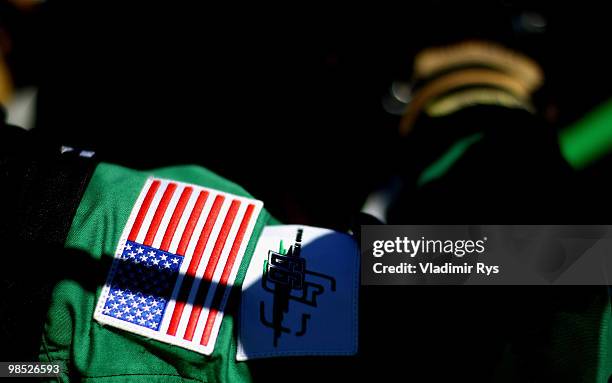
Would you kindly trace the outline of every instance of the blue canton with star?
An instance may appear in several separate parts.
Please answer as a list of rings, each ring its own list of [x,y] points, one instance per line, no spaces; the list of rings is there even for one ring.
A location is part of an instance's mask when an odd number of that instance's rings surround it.
[[[111,282],[109,293],[102,311],[103,314],[131,323],[155,330],[159,330],[166,307],[172,293],[184,257],[127,240],[120,258],[116,260],[115,273]]]

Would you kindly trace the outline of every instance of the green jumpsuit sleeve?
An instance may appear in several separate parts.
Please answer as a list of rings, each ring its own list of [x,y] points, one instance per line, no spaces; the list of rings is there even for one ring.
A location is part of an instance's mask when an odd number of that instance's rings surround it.
[[[98,382],[247,382],[251,380],[247,364],[235,362],[236,340],[234,328],[235,299],[231,298],[227,313],[224,317],[213,355],[208,356],[103,325],[93,320],[94,309],[120,237],[135,202],[147,178],[153,176],[191,183],[246,197],[251,197],[244,189],[203,168],[195,166],[183,166],[158,169],[150,171],[137,171],[101,162],[96,169],[78,208],[65,243],[64,258],[58,264],[81,266],[77,278],[59,280],[53,289],[51,302],[47,316],[40,354],[40,361],[63,361],[68,371],[59,379],[64,382],[73,381]],[[237,283],[243,279],[259,235],[263,227],[269,223],[270,215],[263,209],[254,229],[236,279]]]

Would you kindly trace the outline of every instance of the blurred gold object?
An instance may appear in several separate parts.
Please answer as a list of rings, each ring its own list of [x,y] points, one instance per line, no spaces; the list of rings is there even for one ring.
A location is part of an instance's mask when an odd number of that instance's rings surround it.
[[[443,97],[429,104],[425,109],[425,113],[430,116],[435,117],[439,117],[453,113],[468,106],[477,105],[500,105],[507,108],[522,109],[533,112],[533,108],[529,101],[525,100],[501,90],[486,88],[477,88],[475,89],[470,89]]]
[[[538,64],[528,57],[497,44],[481,41],[468,41],[445,47],[434,47],[425,49],[416,56],[414,63],[414,81],[423,83],[407,106],[400,124],[400,134],[405,135],[409,133],[420,113],[434,111],[439,115],[441,109],[457,110],[456,106],[501,102],[531,110],[531,95],[543,84],[544,78],[542,71]],[[493,96],[485,91],[487,87],[507,92],[508,97]],[[440,99],[444,99],[446,103],[444,107],[431,106]],[[476,88],[476,92],[461,96],[470,88]],[[454,99],[458,102],[449,102],[449,97]]]
[[[455,67],[467,67],[471,65],[481,65],[494,68],[515,78],[523,84],[525,88],[531,92],[541,86],[543,82],[543,74],[541,69],[535,61],[526,56],[495,43],[483,41],[468,41],[445,47],[436,47],[425,49],[416,56],[414,64],[414,74],[416,78],[424,79],[444,70]]]
[[[10,100],[13,93],[13,85],[11,75],[8,67],[0,52],[0,104],[6,105]]]

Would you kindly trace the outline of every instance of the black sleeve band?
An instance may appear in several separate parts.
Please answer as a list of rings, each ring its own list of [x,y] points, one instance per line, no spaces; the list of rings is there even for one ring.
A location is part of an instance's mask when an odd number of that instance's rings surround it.
[[[58,262],[65,250],[64,243],[74,215],[97,162],[88,152],[67,149],[36,133],[5,125],[0,120],[0,218],[0,257],[2,264],[0,271],[0,344],[5,345],[0,352],[0,360],[27,361],[37,360],[44,324],[52,289],[61,267]]]
[[[0,204],[4,219],[0,225],[2,236],[7,235],[15,240],[63,245],[74,215],[97,162],[94,156],[82,155],[82,151],[64,148],[57,144],[50,143],[33,133],[11,126],[2,126],[0,130],[0,183],[2,187]]]

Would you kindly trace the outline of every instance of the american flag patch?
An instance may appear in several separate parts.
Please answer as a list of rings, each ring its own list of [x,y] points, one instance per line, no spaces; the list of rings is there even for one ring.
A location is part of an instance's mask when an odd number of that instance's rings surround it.
[[[213,351],[229,295],[262,207],[262,202],[194,185],[162,179],[149,178],[143,187],[121,236],[107,280],[97,304],[94,317],[98,322],[208,355]]]

